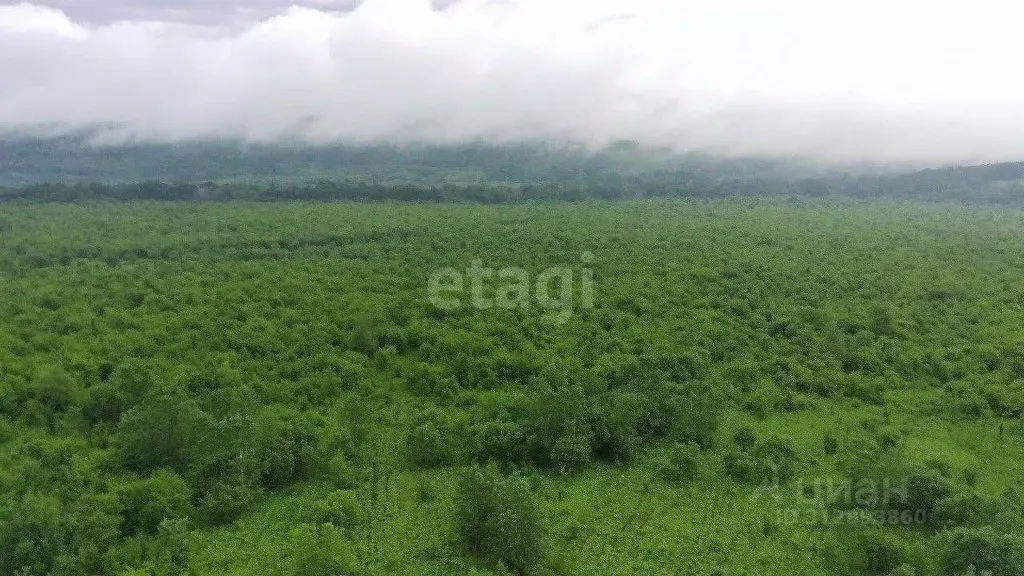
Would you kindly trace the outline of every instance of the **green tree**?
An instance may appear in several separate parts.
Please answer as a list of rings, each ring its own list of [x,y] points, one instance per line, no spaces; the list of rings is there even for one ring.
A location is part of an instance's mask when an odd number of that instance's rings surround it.
[[[124,530],[127,535],[154,535],[164,520],[177,520],[192,516],[191,490],[185,480],[170,470],[162,469],[157,471],[149,477],[132,483],[121,490],[121,499],[124,511]]]
[[[538,507],[525,481],[517,476],[504,477],[495,465],[485,467],[473,466],[464,473],[461,480],[458,495],[457,523],[460,540],[464,549],[471,554],[483,560],[493,563],[500,563],[517,572],[522,572],[537,565],[542,560],[541,529]]]

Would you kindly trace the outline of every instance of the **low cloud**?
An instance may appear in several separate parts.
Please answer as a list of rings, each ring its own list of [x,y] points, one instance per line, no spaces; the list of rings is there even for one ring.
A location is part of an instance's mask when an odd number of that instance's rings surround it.
[[[1014,66],[1024,41],[1015,28],[1022,11],[993,0],[972,3],[970,12],[915,1],[893,6],[876,0],[829,6],[786,0],[769,8],[753,0],[653,1],[466,0],[444,4],[423,0],[367,0],[361,3],[307,2],[267,17],[260,11],[280,10],[272,0],[229,9],[232,14],[249,13],[255,20],[199,17],[200,3],[181,0],[150,6],[166,17],[141,19],[128,8],[96,21],[28,3],[0,6],[0,130],[46,134],[95,129],[98,141],[169,141],[217,137],[261,141],[434,143],[537,140],[598,145],[617,139],[726,154],[769,154],[846,161],[974,162],[1024,158],[1024,84]]]

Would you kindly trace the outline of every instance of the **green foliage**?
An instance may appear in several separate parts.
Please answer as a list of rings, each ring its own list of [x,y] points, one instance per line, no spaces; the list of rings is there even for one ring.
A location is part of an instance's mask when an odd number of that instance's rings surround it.
[[[839,450],[839,441],[835,436],[828,432],[824,435],[822,444],[823,452],[827,455],[835,455]]]
[[[521,478],[503,476],[495,466],[482,467],[472,467],[464,473],[460,482],[458,497],[457,526],[461,544],[467,552],[492,564],[500,563],[517,572],[522,572],[537,565],[543,557],[540,520],[538,507],[528,486]]]
[[[488,421],[471,427],[470,432],[474,441],[473,455],[478,461],[483,462],[493,461],[505,464],[519,464],[524,462],[527,456],[526,445],[526,434],[522,426],[515,422],[499,421]]]
[[[330,524],[302,524],[291,531],[288,535],[292,552],[292,559],[287,574],[298,576],[358,576],[364,573],[360,565],[353,546],[336,527]]]
[[[337,454],[330,459],[327,469],[328,480],[336,487],[343,490],[354,488],[358,485],[359,481],[358,472],[351,458],[343,454]]]
[[[947,574],[963,574],[971,569],[990,571],[993,575],[1006,576],[1018,576],[1024,573],[1024,537],[1012,534],[998,534],[989,526],[978,528],[954,528],[940,533],[936,538],[943,567]]]
[[[749,451],[753,448],[757,441],[756,433],[748,426],[743,426],[734,433],[732,437],[733,441],[739,448],[745,452]]]
[[[121,459],[128,468],[141,472],[146,472],[166,467],[182,473],[186,470],[198,440],[212,425],[209,417],[200,410],[196,402],[180,391],[166,389],[155,391],[125,415],[118,427],[114,441]]]
[[[175,521],[190,518],[193,514],[190,488],[182,478],[170,470],[159,470],[149,477],[133,482],[121,490],[121,499],[124,512],[124,530],[127,535],[153,535],[165,520]]]
[[[454,432],[452,426],[444,412],[432,410],[420,414],[408,437],[407,448],[409,459],[416,466],[427,468],[449,465],[455,461],[456,455]]]
[[[723,457],[725,471],[728,477],[734,481],[740,483],[753,483],[761,480],[763,471],[759,467],[757,461],[748,453],[736,450],[727,452]]]
[[[894,572],[904,565],[907,556],[906,545],[900,538],[886,532],[872,532],[867,535],[864,545],[866,554],[865,567],[868,572],[874,574],[889,574]]]
[[[665,481],[672,484],[681,485],[694,481],[700,476],[700,467],[699,462],[700,448],[694,444],[680,444],[676,443],[670,448],[666,458],[659,463],[658,470],[659,476]]]
[[[39,574],[48,573],[52,568],[61,546],[60,524],[61,504],[56,498],[32,493],[28,493],[18,500],[3,507],[0,522],[0,571],[5,574],[25,573],[30,574]]]
[[[592,450],[588,434],[574,429],[567,429],[558,439],[552,447],[550,457],[551,465],[564,473],[577,471],[586,466],[590,459]]]
[[[158,565],[157,574],[186,574],[190,557],[189,548],[189,527],[187,518],[168,519],[160,522],[157,529],[156,554]]]
[[[213,526],[225,525],[235,521],[245,513],[262,495],[260,489],[244,483],[231,483],[227,481],[218,481],[204,489],[199,503],[198,514],[205,522]]]
[[[358,493],[350,490],[338,490],[328,495],[324,500],[317,502],[311,514],[311,520],[315,525],[329,524],[341,531],[349,538],[357,537],[365,520],[365,514]]]
[[[542,203],[502,206],[395,203],[250,203],[0,204],[3,233],[0,341],[0,575],[27,568],[29,574],[280,574],[300,565],[299,544],[287,535],[300,524],[309,564],[330,572],[457,574],[504,569],[581,573],[749,573],[854,574],[910,567],[919,576],[967,571],[935,532],[963,530],[954,549],[1014,566],[1012,536],[1024,531],[1023,506],[1013,489],[1024,453],[1020,375],[1024,375],[1024,313],[1014,306],[1021,215],[1013,211],[800,198],[739,200]],[[565,325],[547,324],[543,308],[437,310],[425,293],[426,278],[442,267],[462,268],[478,257],[489,267],[520,266],[534,277],[549,266],[569,267],[579,294],[583,251],[593,252],[594,307],[576,301]],[[457,467],[475,461],[518,476],[484,472],[473,498],[463,499]],[[491,526],[463,542],[462,501],[474,501],[474,526]],[[813,512],[828,526],[789,522],[792,511]],[[780,483],[774,499],[752,498],[766,482]],[[184,190],[146,185],[145,192],[170,197]],[[875,517],[866,526],[845,524],[853,512]],[[314,194],[327,198],[347,188],[323,185]],[[816,486],[825,481],[850,484],[850,492]],[[458,557],[453,540],[477,557]],[[980,570],[1008,570],[993,561]]]
[[[935,524],[945,527],[966,526],[978,526],[994,516],[995,505],[982,495],[972,490],[960,490],[942,498],[935,503],[934,508]]]

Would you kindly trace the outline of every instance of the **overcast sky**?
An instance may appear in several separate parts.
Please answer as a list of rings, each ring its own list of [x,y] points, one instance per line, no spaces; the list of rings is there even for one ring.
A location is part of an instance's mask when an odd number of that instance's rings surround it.
[[[217,137],[265,140],[436,142],[540,140],[600,144],[616,139],[733,154],[799,155],[829,160],[885,160],[935,163],[1024,159],[1024,80],[1018,60],[1024,52],[1024,8],[1002,0],[959,2],[872,0],[817,2],[792,0],[391,0],[55,0],[8,4],[0,0],[0,129],[51,133],[103,126],[103,140],[172,140]]]

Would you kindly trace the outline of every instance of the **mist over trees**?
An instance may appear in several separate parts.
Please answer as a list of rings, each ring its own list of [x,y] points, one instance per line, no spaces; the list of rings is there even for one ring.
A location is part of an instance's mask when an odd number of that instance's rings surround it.
[[[619,200],[662,197],[791,196],[816,197],[892,198],[1011,205],[1024,203],[1024,162],[918,170],[878,166],[839,166],[770,158],[724,158],[647,149],[626,141],[595,151],[545,145],[420,147],[283,146],[261,145],[242,146],[229,142],[109,147],[86,147],[80,139],[0,141],[0,200],[58,201],[125,200],[270,201],[306,200],[327,201],[401,201],[511,203],[538,201]]]

